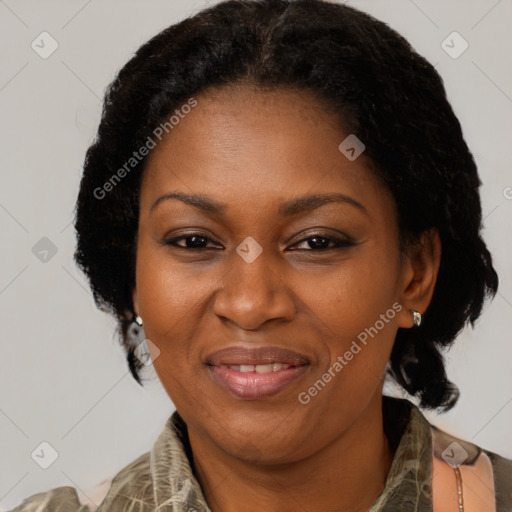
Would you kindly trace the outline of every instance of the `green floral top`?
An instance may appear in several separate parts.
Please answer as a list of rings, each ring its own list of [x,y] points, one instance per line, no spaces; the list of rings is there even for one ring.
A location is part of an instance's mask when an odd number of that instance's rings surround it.
[[[453,437],[430,425],[419,409],[407,400],[383,397],[384,427],[395,454],[383,491],[368,512],[433,512],[432,486],[433,460],[441,457],[454,468],[470,467],[482,455],[487,456],[492,467],[491,484],[496,512],[512,512],[512,461],[457,438]],[[113,479],[106,495],[95,512],[211,512],[193,471],[191,450],[185,423],[178,413],[174,412],[167,421],[165,427],[149,452],[142,455],[120,471]],[[31,496],[10,512],[91,512],[89,506],[80,503],[76,488],[65,486]]]

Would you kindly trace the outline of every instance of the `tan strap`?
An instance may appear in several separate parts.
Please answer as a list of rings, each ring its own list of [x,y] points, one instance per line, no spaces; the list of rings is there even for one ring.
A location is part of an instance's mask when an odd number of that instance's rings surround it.
[[[496,512],[496,506],[494,480],[492,464],[488,456],[480,449],[474,445],[456,438],[436,429],[432,429],[433,451],[433,472],[432,476],[433,512]]]

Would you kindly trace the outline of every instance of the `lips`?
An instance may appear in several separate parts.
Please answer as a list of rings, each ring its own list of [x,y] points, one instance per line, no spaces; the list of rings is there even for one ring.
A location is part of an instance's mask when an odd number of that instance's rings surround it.
[[[274,346],[252,347],[248,348],[239,346],[231,347],[215,352],[206,358],[206,362],[211,365],[215,366],[244,365],[263,365],[275,363],[286,364],[292,366],[297,366],[309,364],[309,360],[306,356],[290,350]]]
[[[297,381],[308,369],[310,362],[306,356],[287,349],[271,346],[263,347],[232,347],[215,352],[207,357],[206,363],[214,381],[239,399],[250,400],[262,400],[277,394]]]

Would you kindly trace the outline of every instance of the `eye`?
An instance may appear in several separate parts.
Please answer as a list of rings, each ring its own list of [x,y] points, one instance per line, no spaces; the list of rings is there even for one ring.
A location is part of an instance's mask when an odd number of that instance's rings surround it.
[[[207,249],[206,245],[210,242],[214,242],[212,239],[203,234],[199,233],[189,233],[191,234],[184,235],[170,239],[163,240],[162,244],[177,247],[183,249]],[[186,241],[183,243],[177,243],[181,241]]]
[[[355,243],[350,240],[326,235],[327,234],[318,233],[310,236],[298,242],[295,246],[306,243],[309,244],[309,249],[305,249],[307,250],[319,252],[329,250],[346,247],[350,247],[356,245]]]
[[[308,244],[309,247],[304,250],[318,252],[357,245],[349,239],[335,237],[320,233],[316,233],[296,243],[295,246],[302,244]],[[201,249],[208,249],[213,247],[207,247],[208,243],[216,243],[211,238],[201,233],[189,233],[191,234],[183,235],[169,239],[162,240],[162,245],[173,246],[182,249],[188,250]],[[298,249],[291,249],[292,251],[305,249]]]

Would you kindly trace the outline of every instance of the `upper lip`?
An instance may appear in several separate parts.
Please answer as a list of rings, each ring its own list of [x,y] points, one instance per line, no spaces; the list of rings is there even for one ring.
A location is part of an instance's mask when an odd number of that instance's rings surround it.
[[[206,363],[213,366],[230,365],[259,365],[275,363],[281,363],[293,366],[297,366],[309,364],[309,359],[304,355],[281,347],[273,346],[249,347],[237,346],[233,346],[214,352],[207,357]]]

